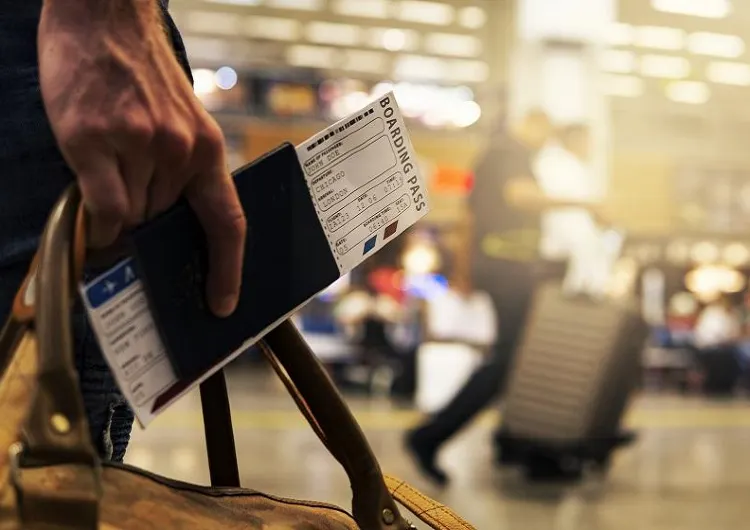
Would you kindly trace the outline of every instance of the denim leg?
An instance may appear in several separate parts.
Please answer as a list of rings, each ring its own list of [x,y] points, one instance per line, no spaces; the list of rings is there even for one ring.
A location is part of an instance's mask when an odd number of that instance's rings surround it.
[[[73,316],[76,356],[76,362],[83,399],[88,419],[91,438],[102,459],[120,462],[124,457],[129,440],[134,417],[133,413],[121,394],[97,343],[86,317],[82,312],[76,311]]]

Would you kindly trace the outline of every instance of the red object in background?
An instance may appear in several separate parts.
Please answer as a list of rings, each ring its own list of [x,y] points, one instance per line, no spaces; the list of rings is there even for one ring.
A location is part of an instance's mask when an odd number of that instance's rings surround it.
[[[688,315],[684,316],[668,316],[666,324],[668,329],[673,332],[678,331],[688,331],[693,330],[697,321],[697,315]]]
[[[370,273],[368,277],[368,281],[372,288],[380,294],[389,296],[399,302],[403,302],[405,296],[405,292],[403,276],[403,272],[399,269],[388,267],[381,267]]]
[[[435,193],[452,194],[459,194],[464,195],[470,193],[473,188],[475,176],[472,171],[460,168],[447,166],[438,166],[433,174],[431,188]]]

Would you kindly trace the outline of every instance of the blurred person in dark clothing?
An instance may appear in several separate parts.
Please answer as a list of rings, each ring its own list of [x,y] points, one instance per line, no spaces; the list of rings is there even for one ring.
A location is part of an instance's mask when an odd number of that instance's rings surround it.
[[[551,122],[543,111],[533,109],[507,130],[500,129],[491,137],[488,149],[475,168],[475,184],[469,204],[473,217],[473,276],[475,286],[490,295],[496,308],[499,336],[488,361],[478,368],[448,405],[406,436],[407,447],[424,473],[439,484],[447,484],[448,476],[436,463],[439,448],[500,395],[507,369],[523,329],[534,290],[539,261],[541,217],[546,208],[580,204],[576,201],[562,201],[548,198],[539,187],[532,169],[533,158],[549,139],[552,132]]]
[[[211,245],[208,302],[218,316],[232,314],[239,294],[245,227],[244,214],[229,176],[222,132],[193,93],[184,45],[167,11],[167,0],[0,0],[0,186],[0,319],[8,316],[15,293],[27,272],[48,215],[64,188],[77,181],[88,216],[88,245],[106,248],[128,229],[166,210],[183,194],[200,218]],[[75,361],[92,439],[102,458],[122,461],[129,439],[134,414],[121,395],[80,308],[74,314]]]

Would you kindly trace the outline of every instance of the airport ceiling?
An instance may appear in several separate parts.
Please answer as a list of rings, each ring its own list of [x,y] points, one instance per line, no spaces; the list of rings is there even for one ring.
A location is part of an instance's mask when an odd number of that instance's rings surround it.
[[[398,80],[412,78],[436,83],[477,85],[488,81],[491,75],[488,39],[492,36],[488,23],[492,10],[505,4],[499,0],[172,0],[170,5],[174,16],[186,37],[186,43],[193,63],[210,67],[229,62],[235,68],[284,65],[329,71],[336,75],[349,74],[355,77]]]

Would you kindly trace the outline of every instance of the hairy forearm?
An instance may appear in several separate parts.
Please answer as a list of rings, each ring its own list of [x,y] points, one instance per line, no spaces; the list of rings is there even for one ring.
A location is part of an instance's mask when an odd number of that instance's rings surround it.
[[[48,12],[54,12],[55,28],[64,31],[84,30],[91,31],[103,30],[109,32],[117,32],[126,28],[129,36],[134,34],[144,37],[150,34],[159,23],[157,0],[43,0],[43,9]]]

